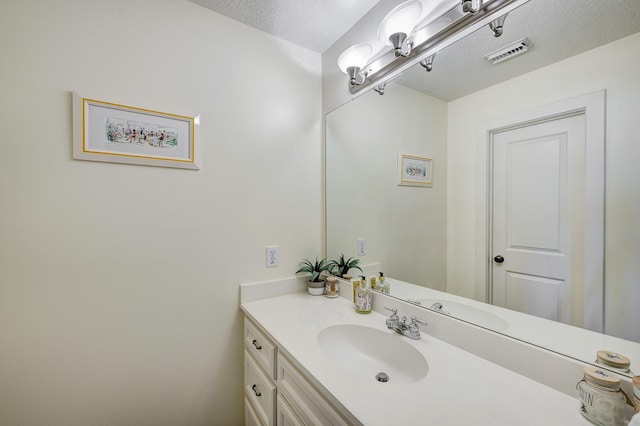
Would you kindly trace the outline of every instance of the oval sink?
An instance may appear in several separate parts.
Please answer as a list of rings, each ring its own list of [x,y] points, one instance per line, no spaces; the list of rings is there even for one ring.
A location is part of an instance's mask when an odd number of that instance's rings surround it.
[[[419,299],[421,306],[429,308],[436,303],[441,303],[443,313],[447,313],[456,318],[496,331],[504,331],[508,328],[508,324],[505,320],[494,314],[480,309],[473,306],[444,300],[428,299]]]
[[[339,364],[355,373],[375,382],[377,374],[383,372],[388,376],[388,382],[398,384],[415,382],[425,377],[428,371],[428,363],[420,351],[402,339],[406,338],[393,332],[388,332],[369,327],[349,324],[343,324],[328,327],[322,330],[318,335],[319,344],[325,353],[331,357]]]

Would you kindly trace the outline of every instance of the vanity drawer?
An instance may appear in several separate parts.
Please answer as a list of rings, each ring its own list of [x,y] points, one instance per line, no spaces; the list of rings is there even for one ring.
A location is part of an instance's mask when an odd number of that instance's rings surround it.
[[[276,380],[276,370],[275,365],[277,348],[251,321],[245,318],[244,341],[246,350],[252,355],[258,364],[267,374],[271,379]]]
[[[280,352],[278,355],[278,377],[277,381],[279,397],[283,397],[299,417],[303,424],[312,425],[347,425],[349,424],[330,404],[302,375]]]
[[[244,364],[245,386],[245,396],[248,401],[248,407],[254,409],[253,415],[260,420],[260,424],[267,425],[275,425],[276,386],[273,383],[265,374],[250,355],[245,350]]]

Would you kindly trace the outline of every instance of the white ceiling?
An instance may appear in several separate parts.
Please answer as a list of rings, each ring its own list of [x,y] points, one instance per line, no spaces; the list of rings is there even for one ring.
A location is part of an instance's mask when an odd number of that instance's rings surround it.
[[[316,52],[322,53],[327,49],[346,32],[380,0],[189,0],[240,22]]]

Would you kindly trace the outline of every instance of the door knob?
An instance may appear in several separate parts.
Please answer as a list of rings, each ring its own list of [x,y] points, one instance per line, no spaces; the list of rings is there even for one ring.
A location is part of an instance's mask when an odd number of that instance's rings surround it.
[[[503,263],[504,261],[504,257],[500,255],[498,255],[494,257],[494,261],[497,263]]]

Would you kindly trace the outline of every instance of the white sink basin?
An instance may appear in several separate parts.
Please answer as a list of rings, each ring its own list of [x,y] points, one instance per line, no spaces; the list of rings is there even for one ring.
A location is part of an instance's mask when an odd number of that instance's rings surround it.
[[[428,364],[421,352],[407,342],[404,337],[392,331],[381,330],[369,327],[349,324],[344,324],[327,327],[318,334],[318,340],[321,348],[339,364],[355,373],[375,382],[377,373],[385,373],[388,377],[388,384],[399,384],[415,382],[425,377],[428,371]]]
[[[504,331],[508,328],[508,324],[505,320],[494,314],[480,309],[473,306],[445,300],[427,299],[419,299],[421,306],[429,308],[436,303],[441,303],[443,306],[442,311],[447,313],[456,318],[499,332]]]

